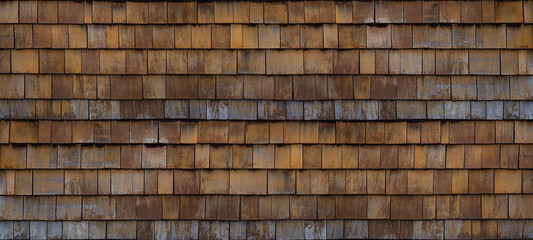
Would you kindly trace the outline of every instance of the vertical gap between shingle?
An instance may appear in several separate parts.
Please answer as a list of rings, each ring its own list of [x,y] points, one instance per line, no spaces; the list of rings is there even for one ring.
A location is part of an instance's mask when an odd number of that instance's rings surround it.
[[[56,3],[56,7],[57,11],[56,10],[57,23],[59,23],[59,10],[60,12],[59,7],[59,2],[61,1],[57,1]]]
[[[373,4],[373,13],[374,11],[373,16],[373,23],[376,23],[376,5],[374,0],[372,4]]]

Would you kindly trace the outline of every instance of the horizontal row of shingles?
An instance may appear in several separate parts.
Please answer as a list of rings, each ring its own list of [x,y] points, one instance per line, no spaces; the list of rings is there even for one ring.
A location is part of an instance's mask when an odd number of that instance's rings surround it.
[[[177,74],[234,74],[238,73],[251,74],[354,74],[362,73],[371,74],[377,73],[404,74],[448,74],[459,75],[472,74],[489,75],[512,74],[531,74],[533,70],[530,55],[533,55],[533,51],[515,51],[483,50],[396,50],[385,51],[385,55],[376,57],[376,50],[348,50],[344,51],[320,50],[244,50],[237,51],[223,50],[105,50],[35,50],[2,50],[2,72],[25,73],[69,73],[110,74]]]
[[[489,48],[529,49],[533,48],[533,25],[470,25],[449,25],[338,25],[334,24],[316,25],[246,25],[237,24],[223,25],[90,25],[0,24],[0,48],[124,48],[185,49],[189,48],[198,49],[238,49],[245,48],[250,49],[259,48],[263,49],[280,48],[338,48],[342,49],[363,48]]]
[[[129,1],[125,2],[95,1],[22,1],[5,1],[0,6],[1,22],[18,23],[110,23],[155,24],[178,23],[375,23],[452,23],[456,22],[471,23],[506,23],[533,23],[533,4],[531,0],[515,1],[483,0],[485,1],[263,1],[207,1],[203,2],[189,1],[178,2],[170,1],[145,2]]]
[[[133,219],[144,220],[172,220],[176,219],[189,220],[260,220],[303,219],[307,220],[328,219],[375,219],[408,220],[460,219],[464,220],[477,219],[531,219],[533,207],[533,195],[483,195],[391,196],[367,195],[333,196],[230,196],[226,195],[212,196],[199,195],[195,196],[87,196],[81,197],[65,196],[61,197],[49,196],[38,197],[4,196],[0,197],[3,206],[0,210],[0,219],[5,220],[127,220]]]
[[[0,79],[0,99],[114,99],[119,100],[138,99],[247,99],[284,100],[338,100],[342,99],[417,100],[533,100],[533,76],[412,76],[370,75],[291,75],[275,76],[253,75],[155,75],[133,76],[99,75],[67,75],[1,74]]]
[[[395,50],[384,51],[366,50],[180,50],[74,50],[28,49],[24,50],[0,50],[0,73],[35,73],[54,74],[73,73],[96,74],[239,74],[370,74],[378,73],[387,74],[398,74],[479,75],[504,75],[533,74],[533,51],[529,50],[512,51],[498,50]]]
[[[179,119],[202,120],[320,120],[330,120],[432,120],[436,119],[459,120],[533,120],[533,101],[382,101],[348,100],[326,101],[277,101],[255,100],[150,100],[128,101],[90,100],[0,100],[0,119],[11,120],[136,120],[159,119],[175,120]]]
[[[152,221],[148,220],[142,221],[6,221],[0,222],[0,238],[5,239],[21,238],[26,239],[92,239],[135,239],[236,239],[351,239],[360,238],[383,239],[489,239],[517,239],[533,237],[533,220],[456,220],[422,220],[416,221],[402,220],[317,220],[227,221],[200,221],[194,220]]]
[[[248,195],[304,195],[308,194],[335,195],[353,194],[366,195],[406,195],[457,194],[533,194],[533,170],[507,170],[501,169],[491,170],[344,170],[305,170],[301,171],[289,170],[235,170],[228,170],[113,170],[44,170],[0,171],[1,181],[0,194],[5,195],[91,195],[159,194],[168,195],[176,194],[195,195],[199,194]]]
[[[499,145],[338,145],[302,145],[297,144],[275,145],[209,145],[205,144],[193,145],[164,145],[160,146],[140,145],[18,145],[0,145],[0,169],[133,169],[414,169],[468,169],[491,168],[514,169],[518,168],[533,169],[533,146],[505,144]],[[532,179],[533,174],[524,174],[524,179]]]
[[[415,144],[422,143],[462,144],[521,143],[533,143],[533,121],[446,121],[408,122],[383,122],[373,121],[369,122],[349,121],[326,122],[308,121],[278,121],[274,122],[256,121],[157,121],[148,121],[0,121],[1,143],[70,143],[74,142],[91,143],[145,143],[149,144],[164,143],[181,143],[188,144],[199,143],[269,144],[294,143],[363,144]]]

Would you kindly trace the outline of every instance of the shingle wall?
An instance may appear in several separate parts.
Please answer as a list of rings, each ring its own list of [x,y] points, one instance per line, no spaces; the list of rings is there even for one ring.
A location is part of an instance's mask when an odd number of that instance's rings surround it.
[[[0,238],[83,238],[198,239],[407,238],[533,238],[533,0],[393,1],[35,1],[0,1]]]

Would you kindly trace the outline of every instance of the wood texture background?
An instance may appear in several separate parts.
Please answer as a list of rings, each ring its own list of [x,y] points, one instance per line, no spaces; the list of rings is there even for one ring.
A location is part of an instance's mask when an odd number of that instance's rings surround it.
[[[0,1],[0,238],[37,238],[241,239],[408,238],[429,239],[482,238],[533,238],[533,27],[533,0],[405,1],[308,1]]]

